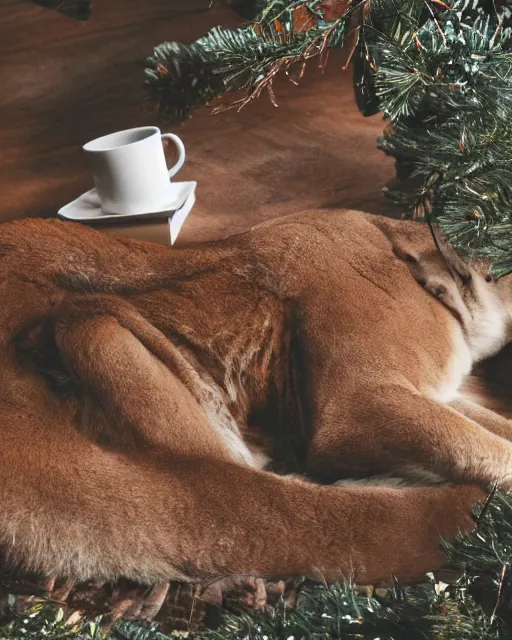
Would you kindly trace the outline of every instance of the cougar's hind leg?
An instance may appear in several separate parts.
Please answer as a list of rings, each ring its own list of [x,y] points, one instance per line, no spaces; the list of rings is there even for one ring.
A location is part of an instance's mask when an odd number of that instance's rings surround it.
[[[171,579],[197,580],[231,574],[273,578],[300,576],[330,581],[351,577],[362,583],[385,583],[393,573],[401,580],[416,579],[444,565],[438,536],[448,539],[472,527],[471,504],[485,495],[472,485],[398,489],[388,488],[322,486],[264,472],[226,461],[176,456],[129,455],[102,449],[70,434],[61,444],[59,458],[49,456],[43,467],[29,452],[25,458],[29,472],[18,478],[5,477],[5,466],[0,469],[2,496],[0,515],[0,542],[7,561],[26,570],[76,580],[114,581],[124,578],[147,584],[163,583]]]

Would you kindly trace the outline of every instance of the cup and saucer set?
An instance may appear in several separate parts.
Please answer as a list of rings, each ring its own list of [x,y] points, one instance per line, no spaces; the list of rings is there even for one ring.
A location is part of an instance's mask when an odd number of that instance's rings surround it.
[[[197,181],[175,182],[171,180],[182,167],[185,160],[185,148],[180,138],[172,133],[161,134],[159,127],[147,126],[116,132],[93,140],[82,146],[89,159],[95,187],[63,207],[58,212],[58,218],[89,224],[124,222],[136,223],[168,218],[171,244],[175,241],[183,224],[194,204]],[[172,168],[167,168],[162,140],[170,140],[177,146],[178,160]]]

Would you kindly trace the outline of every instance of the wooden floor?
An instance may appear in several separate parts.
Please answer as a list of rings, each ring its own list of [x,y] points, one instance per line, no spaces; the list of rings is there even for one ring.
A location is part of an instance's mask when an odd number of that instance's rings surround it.
[[[182,39],[189,41],[201,35],[216,18],[207,11],[208,0],[100,0],[93,3],[93,17],[87,24],[74,21],[55,11],[49,11],[28,0],[0,0],[0,82],[3,89],[0,101],[0,169],[2,180],[0,199],[0,218],[4,220],[30,215],[53,215],[59,207],[92,186],[80,146],[88,140],[114,130],[155,122],[155,117],[145,102],[143,87],[144,59],[151,53],[153,46],[167,39]]]
[[[90,139],[115,130],[151,123],[166,128],[146,101],[143,89],[144,61],[155,45],[174,38],[188,43],[216,24],[236,25],[240,19],[220,0],[208,11],[209,0],[104,0],[93,2],[93,15],[88,23],[78,23],[26,0],[0,0],[0,81],[2,88],[0,138],[0,219],[5,220],[26,216],[54,215],[58,208],[92,186],[81,146]],[[266,96],[239,114],[233,111],[212,117],[206,110],[177,130],[187,145],[188,160],[179,177],[198,180],[198,204],[183,232],[183,241],[216,238],[242,230],[265,218],[313,206],[356,206],[374,211],[383,210],[380,188],[392,174],[392,162],[375,149],[375,141],[382,129],[380,116],[365,121],[355,107],[349,74],[343,74],[334,60],[323,77],[312,65],[301,87],[283,81],[277,89],[279,108],[273,107]]]
[[[210,0],[94,0],[92,20],[81,24],[26,0],[0,0],[0,177],[0,221],[28,216],[54,216],[58,208],[93,185],[80,147],[90,139],[115,130],[152,123],[167,129],[144,97],[144,61],[155,45],[167,40],[192,41],[217,24],[235,26],[239,19],[219,0],[209,9]],[[179,178],[198,180],[198,201],[177,242],[184,244],[224,237],[251,227],[260,220],[308,208],[344,206],[397,215],[382,199],[381,188],[394,174],[392,161],[376,149],[375,140],[382,130],[381,116],[364,119],[355,108],[350,75],[342,73],[334,57],[323,76],[311,65],[300,88],[283,81],[275,89],[280,107],[275,109],[265,95],[241,113],[232,111],[212,117],[206,110],[176,130],[185,142],[189,159]],[[505,355],[489,367],[491,377],[499,378],[501,391],[510,397],[511,357]],[[167,234],[163,224],[139,228],[113,229],[114,233],[127,233],[165,242]],[[482,396],[483,376],[470,382],[481,402],[498,403],[488,391]],[[494,404],[505,412],[512,405]]]

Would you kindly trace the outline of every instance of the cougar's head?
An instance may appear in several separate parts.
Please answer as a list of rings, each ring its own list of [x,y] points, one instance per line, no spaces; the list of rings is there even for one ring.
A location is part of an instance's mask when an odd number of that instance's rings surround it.
[[[475,362],[495,354],[508,342],[512,340],[512,277],[495,280],[491,275],[491,260],[480,260],[469,263],[461,258],[458,254],[444,239],[436,227],[433,232],[438,254],[442,258],[464,304],[465,310],[465,320],[463,327]]]
[[[488,270],[488,274],[486,274],[486,280],[492,282],[495,290],[505,310],[506,315],[507,335],[507,342],[512,341],[512,274],[503,277],[498,280],[494,280],[490,275],[490,270]]]
[[[436,244],[426,251],[412,252],[408,249],[405,255],[399,255],[404,258],[413,276],[422,287],[436,298],[450,311],[459,322],[475,362],[496,354],[507,342],[512,341],[512,275],[495,281],[491,276],[489,261],[482,261],[469,263],[462,259],[451,246],[446,243],[437,230],[435,236]]]
[[[490,264],[486,262],[476,262],[469,267],[470,279],[458,284],[467,312],[466,335],[474,360],[478,361],[495,354],[508,342],[512,340],[512,277],[497,280],[493,279],[490,272]]]

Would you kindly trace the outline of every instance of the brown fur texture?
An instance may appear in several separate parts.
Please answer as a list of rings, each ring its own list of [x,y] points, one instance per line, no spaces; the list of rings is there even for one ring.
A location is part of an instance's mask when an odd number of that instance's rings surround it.
[[[451,537],[471,527],[470,505],[484,495],[483,487],[496,478],[508,487],[512,479],[511,423],[490,411],[483,413],[455,397],[457,390],[474,361],[498,351],[510,336],[507,282],[489,283],[475,271],[470,291],[456,298],[467,324],[416,280],[404,255],[412,247],[420,262],[433,246],[428,229],[415,222],[396,222],[349,211],[324,213],[310,212],[263,224],[249,232],[217,244],[181,250],[108,237],[83,227],[56,221],[29,220],[0,225],[0,540],[6,564],[60,578],[134,581],[147,584],[227,574],[278,577],[303,575],[330,581],[353,575],[359,582],[385,582],[392,573],[405,581],[442,566],[439,536]],[[389,473],[430,475],[444,486],[406,488],[320,485],[300,476],[325,482]]]

